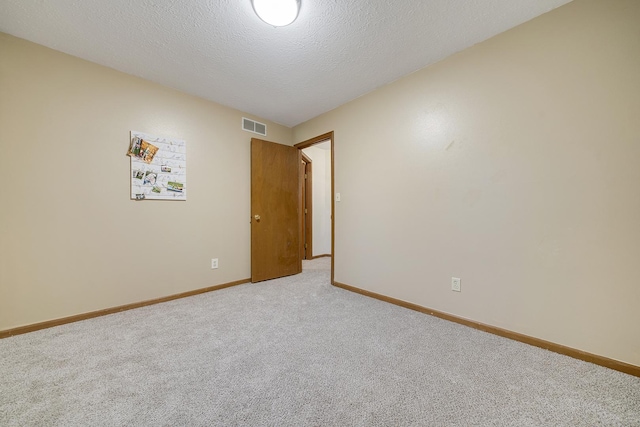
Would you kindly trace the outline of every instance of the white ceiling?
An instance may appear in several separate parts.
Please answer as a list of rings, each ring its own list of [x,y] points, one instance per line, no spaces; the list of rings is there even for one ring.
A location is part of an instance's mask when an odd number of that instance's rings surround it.
[[[249,0],[0,0],[0,31],[195,95],[289,126],[294,126],[410,73],[484,40],[570,1],[568,0],[303,0],[298,20],[286,27],[274,28],[261,21],[254,13]]]

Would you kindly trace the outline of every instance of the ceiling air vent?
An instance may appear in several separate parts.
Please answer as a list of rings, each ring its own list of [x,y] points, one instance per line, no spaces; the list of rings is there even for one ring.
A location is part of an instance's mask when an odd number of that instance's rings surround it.
[[[258,134],[266,137],[266,124],[254,121],[243,117],[242,120],[242,128],[243,130]]]

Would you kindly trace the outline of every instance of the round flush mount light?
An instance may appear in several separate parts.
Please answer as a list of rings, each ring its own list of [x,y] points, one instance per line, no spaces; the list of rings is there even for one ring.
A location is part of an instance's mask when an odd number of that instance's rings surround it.
[[[281,27],[291,24],[297,18],[300,8],[300,0],[252,0],[253,9],[260,19],[266,23],[276,27]]]

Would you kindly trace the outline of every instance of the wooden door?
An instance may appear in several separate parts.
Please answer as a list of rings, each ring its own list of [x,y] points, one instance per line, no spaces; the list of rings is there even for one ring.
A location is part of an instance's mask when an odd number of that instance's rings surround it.
[[[300,151],[293,147],[252,138],[251,143],[251,255],[252,282],[256,282],[299,273],[302,269],[299,247],[299,214],[300,194],[298,180],[301,158]]]
[[[306,260],[312,259],[312,176],[312,160],[300,150],[302,159],[300,175],[299,180],[300,184],[301,198],[300,210],[301,214],[300,223],[300,245],[301,259]]]

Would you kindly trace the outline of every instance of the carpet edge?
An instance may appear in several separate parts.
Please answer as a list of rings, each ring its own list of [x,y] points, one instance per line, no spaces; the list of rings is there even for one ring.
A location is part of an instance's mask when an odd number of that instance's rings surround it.
[[[8,329],[0,330],[0,339],[1,339],[62,325],[129,310],[170,301],[239,285],[248,283],[252,280],[248,278],[203,288],[162,297],[128,304],[89,312],[46,321],[26,325]]]
[[[577,359],[591,363],[628,374],[633,376],[640,377],[640,366],[635,365],[591,353],[523,334],[472,320],[436,310],[384,295],[335,281],[334,280],[333,286],[379,300],[446,320],[506,338],[541,348]]]

